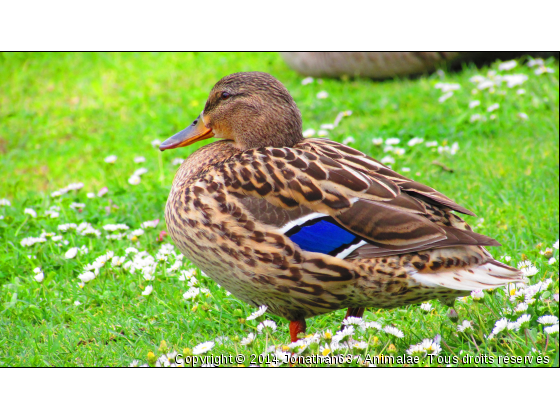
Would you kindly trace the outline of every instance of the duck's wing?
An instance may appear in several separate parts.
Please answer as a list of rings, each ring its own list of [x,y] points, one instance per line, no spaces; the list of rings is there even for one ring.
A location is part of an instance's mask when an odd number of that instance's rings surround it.
[[[288,236],[304,250],[324,253],[343,258],[366,245],[367,256],[353,256],[359,258],[399,254],[425,249],[461,245],[499,245],[495,240],[463,229],[449,218],[453,215],[437,208],[429,202],[410,194],[395,181],[381,174],[357,169],[323,154],[301,148],[261,148],[246,151],[224,162],[218,171],[229,193],[236,196],[257,221],[273,226],[275,230]],[[378,170],[388,169],[380,164]],[[211,182],[205,189],[212,189]],[[448,199],[442,195],[438,200]]]
[[[390,169],[376,160],[361,152],[348,146],[326,139],[317,139],[309,138],[298,144],[298,148],[311,151],[319,155],[325,156],[356,170],[369,175],[373,177],[385,179],[392,182],[409,195],[413,196],[427,202],[439,205],[468,215],[475,216],[473,212],[457,204],[443,194],[432,188],[407,178]]]

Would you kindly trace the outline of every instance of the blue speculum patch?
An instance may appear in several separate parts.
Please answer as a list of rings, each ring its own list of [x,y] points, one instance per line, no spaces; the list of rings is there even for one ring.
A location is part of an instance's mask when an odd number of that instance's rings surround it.
[[[293,234],[287,233],[291,240],[297,244],[305,251],[316,252],[333,255],[333,251],[337,250],[337,252],[346,245],[349,245],[358,239],[358,237],[339,226],[324,219],[320,219],[314,223],[301,227]]]

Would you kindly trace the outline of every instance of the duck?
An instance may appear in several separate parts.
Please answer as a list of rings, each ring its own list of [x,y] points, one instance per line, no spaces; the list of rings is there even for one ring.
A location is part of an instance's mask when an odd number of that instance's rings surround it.
[[[362,317],[366,308],[387,309],[438,299],[447,305],[475,290],[492,289],[523,280],[521,272],[494,259],[485,247],[501,246],[495,239],[477,233],[456,213],[473,216],[472,212],[434,189],[406,177],[358,150],[326,138],[303,138],[301,112],[286,87],[271,75],[261,72],[241,72],[222,77],[211,90],[202,112],[188,127],[160,144],[161,151],[187,146],[204,139],[219,139],[200,148],[185,159],[175,175],[165,209],[165,218],[169,235],[184,256],[237,298],[256,307],[266,305],[268,313],[288,319],[291,342],[295,342],[306,333],[306,319],[346,308],[346,317]]]

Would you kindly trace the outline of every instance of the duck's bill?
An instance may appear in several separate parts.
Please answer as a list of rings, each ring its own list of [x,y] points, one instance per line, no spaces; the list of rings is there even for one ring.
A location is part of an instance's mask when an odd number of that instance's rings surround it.
[[[214,134],[211,129],[206,127],[203,121],[202,113],[191,125],[163,142],[159,147],[161,151],[181,147],[187,146],[196,142],[202,140],[214,137]]]

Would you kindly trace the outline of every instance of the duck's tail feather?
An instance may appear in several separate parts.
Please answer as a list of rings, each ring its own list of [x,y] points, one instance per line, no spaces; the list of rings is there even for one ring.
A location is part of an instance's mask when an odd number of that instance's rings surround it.
[[[449,289],[471,291],[476,290],[498,288],[512,282],[526,282],[520,271],[493,259],[481,265],[475,267],[471,267],[454,270],[444,271],[433,273],[424,273],[416,272],[411,275],[413,279],[422,284],[429,287],[444,287]]]

